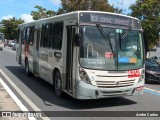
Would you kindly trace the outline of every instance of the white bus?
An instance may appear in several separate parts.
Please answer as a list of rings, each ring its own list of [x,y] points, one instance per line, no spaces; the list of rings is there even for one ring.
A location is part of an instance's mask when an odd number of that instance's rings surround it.
[[[26,23],[19,25],[19,37],[16,56],[17,62],[24,67],[27,75],[32,74],[43,79],[53,85],[57,96],[61,96],[66,93],[77,99],[94,99],[110,97],[126,96],[139,95],[143,94],[144,84],[144,45],[142,35],[142,29],[139,19],[124,15],[112,13],[95,11],[77,11],[73,12],[35,21],[30,23]]]

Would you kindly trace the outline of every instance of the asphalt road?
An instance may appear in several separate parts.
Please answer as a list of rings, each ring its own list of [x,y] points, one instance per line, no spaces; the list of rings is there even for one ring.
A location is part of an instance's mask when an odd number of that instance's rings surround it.
[[[64,98],[59,98],[55,96],[52,86],[49,84],[40,79],[33,76],[28,78],[25,74],[24,68],[17,64],[15,55],[15,51],[13,51],[9,48],[4,48],[4,50],[0,52],[0,68],[10,79],[23,93],[28,99],[22,97],[11,85],[0,73],[0,76],[5,82],[12,90],[25,106],[31,111],[32,111],[37,108],[42,111],[103,111],[114,111],[120,114],[121,114],[120,111],[160,111],[160,93],[156,92],[160,92],[160,83],[155,83],[146,84],[145,87],[154,90],[158,91],[154,92],[146,90],[144,91],[144,95],[140,96],[123,97],[115,98],[111,98],[95,100],[77,100],[67,96]],[[83,120],[81,119],[88,120],[109,120],[107,119],[116,120],[132,120],[132,119],[136,120],[140,119],[141,120],[158,120],[160,119],[160,115],[159,113],[159,117],[135,117],[131,118],[125,117],[79,117],[53,117],[49,119],[53,120],[51,119],[58,120]],[[33,107],[30,103],[34,103]],[[28,100],[29,98],[30,102]]]

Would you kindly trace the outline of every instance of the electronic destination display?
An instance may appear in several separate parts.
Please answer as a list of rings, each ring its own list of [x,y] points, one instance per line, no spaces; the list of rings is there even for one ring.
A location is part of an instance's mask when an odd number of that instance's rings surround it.
[[[133,19],[123,16],[115,15],[100,13],[82,13],[84,12],[80,13],[80,22],[89,22],[96,23],[109,24],[116,25],[125,26],[129,26],[139,29],[141,29],[140,21],[135,19]]]
[[[130,26],[131,24],[131,20],[128,19],[116,18],[112,16],[108,16],[107,14],[107,16],[94,14],[90,14],[90,21],[93,22],[107,23],[114,24],[123,25]]]

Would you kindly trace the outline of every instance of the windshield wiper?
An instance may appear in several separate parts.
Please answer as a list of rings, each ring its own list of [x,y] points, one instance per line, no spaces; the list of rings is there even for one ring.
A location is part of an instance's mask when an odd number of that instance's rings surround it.
[[[98,28],[105,39],[106,42],[110,47],[113,54],[113,50],[111,41],[108,34],[106,34],[100,24],[96,24],[97,29]],[[107,36],[106,37],[106,35],[107,35]]]
[[[120,39],[122,40],[128,35],[129,31],[126,31],[122,36]]]
[[[125,32],[122,36],[121,38],[120,33],[119,31],[119,37],[120,47],[120,51],[121,49],[121,43],[123,39],[127,36],[131,29],[131,26],[130,26],[128,31]]]
[[[122,40],[123,39],[127,36],[131,29],[131,25],[128,30],[128,31],[125,32],[120,39]]]

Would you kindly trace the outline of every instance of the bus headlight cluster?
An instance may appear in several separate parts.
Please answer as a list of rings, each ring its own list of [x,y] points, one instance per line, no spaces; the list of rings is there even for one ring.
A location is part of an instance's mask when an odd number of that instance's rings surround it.
[[[91,84],[90,80],[88,76],[88,75],[85,70],[83,70],[80,66],[79,68],[79,75],[82,81],[84,81],[86,83]]]
[[[140,77],[138,81],[138,83],[145,79],[145,73],[144,69],[142,69]]]

